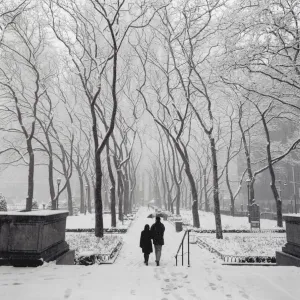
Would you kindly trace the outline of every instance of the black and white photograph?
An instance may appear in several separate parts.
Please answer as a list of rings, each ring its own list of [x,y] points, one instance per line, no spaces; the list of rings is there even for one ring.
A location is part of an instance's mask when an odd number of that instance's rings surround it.
[[[0,0],[0,300],[300,300],[300,0]]]

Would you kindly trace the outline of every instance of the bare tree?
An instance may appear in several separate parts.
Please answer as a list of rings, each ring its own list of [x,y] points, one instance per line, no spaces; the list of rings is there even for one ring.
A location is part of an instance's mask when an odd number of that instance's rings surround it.
[[[13,129],[14,132],[22,135],[26,142],[26,147],[28,158],[28,192],[26,200],[26,210],[30,212],[32,205],[32,201],[34,193],[34,175],[35,159],[33,142],[36,131],[38,106],[45,95],[45,85],[52,72],[51,67],[42,66],[42,61],[47,57],[45,52],[46,32],[42,22],[39,18],[33,16],[34,12],[29,10],[25,13],[18,15],[6,30],[1,43],[2,64],[0,70],[0,83],[4,92],[1,96],[3,99],[2,106],[6,111],[14,116],[19,125],[19,129]]]

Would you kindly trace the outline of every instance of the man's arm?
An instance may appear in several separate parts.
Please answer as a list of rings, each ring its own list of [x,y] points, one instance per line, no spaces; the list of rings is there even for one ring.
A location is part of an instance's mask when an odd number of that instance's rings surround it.
[[[142,236],[143,234],[141,232],[140,243],[140,248],[142,248]]]

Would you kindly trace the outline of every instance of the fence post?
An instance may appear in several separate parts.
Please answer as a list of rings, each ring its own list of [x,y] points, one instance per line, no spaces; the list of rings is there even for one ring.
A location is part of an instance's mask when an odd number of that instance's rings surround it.
[[[190,231],[188,229],[188,267],[190,267],[190,248],[189,235]]]
[[[184,240],[183,238],[182,245],[182,265],[183,267],[184,259],[184,251],[183,253],[184,249]]]

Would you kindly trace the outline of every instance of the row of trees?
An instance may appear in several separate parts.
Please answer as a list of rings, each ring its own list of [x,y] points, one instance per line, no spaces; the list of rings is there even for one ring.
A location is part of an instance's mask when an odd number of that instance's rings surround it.
[[[300,41],[298,20],[300,11],[299,2],[294,0],[236,1],[217,0],[201,1],[106,1],[90,0],[86,2],[50,0],[11,1],[10,10],[1,2],[0,84],[1,88],[1,126],[3,145],[0,154],[5,155],[6,165],[24,163],[29,167],[27,209],[31,210],[34,187],[34,168],[39,164],[46,164],[48,168],[49,189],[53,207],[60,193],[67,188],[69,209],[72,214],[72,196],[70,179],[76,169],[79,179],[82,203],[85,183],[88,187],[89,211],[92,197],[95,204],[96,236],[103,237],[103,197],[109,196],[112,214],[112,226],[116,221],[116,204],[118,204],[119,219],[131,210],[137,184],[137,175],[147,171],[156,194],[166,208],[179,214],[181,205],[191,206],[194,226],[200,227],[198,208],[209,210],[211,195],[215,218],[217,238],[222,238],[222,227],[220,213],[220,185],[225,185],[231,198],[231,211],[233,215],[235,202],[246,175],[250,181],[250,201],[255,200],[255,181],[266,170],[270,172],[271,186],[277,208],[277,224],[282,227],[282,204],[276,186],[276,165],[297,149],[300,141],[298,131],[299,107],[299,63]],[[61,191],[55,192],[53,177],[55,172],[62,174],[65,180]],[[237,159],[243,170],[236,180],[231,168]],[[149,162],[141,164],[145,170],[139,170],[144,141],[147,146],[142,153],[148,154]],[[275,135],[280,130],[290,129],[284,140]]]

